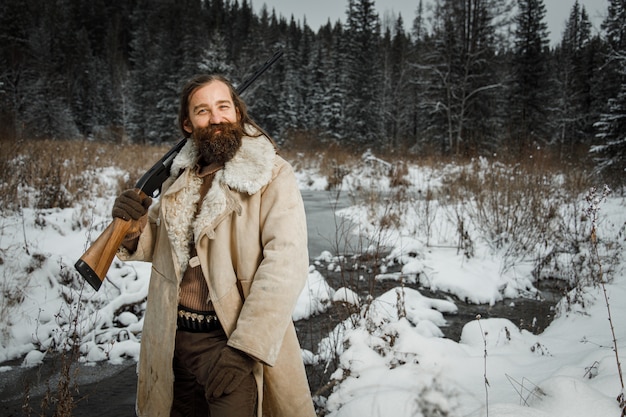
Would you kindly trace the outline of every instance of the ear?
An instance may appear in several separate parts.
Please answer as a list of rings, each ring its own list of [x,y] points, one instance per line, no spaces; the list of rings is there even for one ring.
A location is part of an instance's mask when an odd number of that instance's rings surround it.
[[[183,122],[183,127],[186,132],[191,133],[193,132],[193,127],[189,120],[190,119],[185,119],[184,124]]]

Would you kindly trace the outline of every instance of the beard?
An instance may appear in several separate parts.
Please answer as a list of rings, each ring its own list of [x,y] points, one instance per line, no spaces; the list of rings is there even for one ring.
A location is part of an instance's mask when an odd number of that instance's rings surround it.
[[[199,153],[199,164],[205,166],[214,163],[224,164],[232,158],[240,147],[242,142],[243,130],[239,123],[223,123],[196,129],[193,133],[192,137]]]

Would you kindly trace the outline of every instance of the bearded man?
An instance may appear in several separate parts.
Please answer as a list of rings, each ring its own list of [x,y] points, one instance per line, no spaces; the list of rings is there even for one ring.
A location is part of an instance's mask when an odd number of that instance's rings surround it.
[[[194,77],[182,90],[178,122],[187,142],[173,162],[170,177],[164,184],[159,201],[151,207],[151,198],[141,196],[136,190],[126,190],[114,201],[113,216],[133,221],[135,233],[128,235],[117,253],[121,259],[153,262],[141,341],[136,408],[137,416],[234,417],[315,417],[314,410],[291,314],[308,275],[306,221],[303,203],[292,168],[277,152],[273,141],[248,115],[246,106],[226,79],[215,74]]]

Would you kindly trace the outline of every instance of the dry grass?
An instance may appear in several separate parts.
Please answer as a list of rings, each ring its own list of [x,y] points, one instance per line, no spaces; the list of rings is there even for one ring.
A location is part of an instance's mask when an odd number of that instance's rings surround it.
[[[127,189],[170,148],[167,146],[123,145],[110,143],[83,141],[66,141],[34,140],[17,142],[2,140],[0,144],[0,199],[5,209],[18,209],[22,207],[47,208],[63,208],[71,206],[77,201],[91,198],[91,179],[83,175],[98,168],[117,167],[129,173],[127,182],[119,185]]]
[[[119,188],[128,188],[174,144],[157,146],[122,144],[76,140],[59,141],[45,140],[11,141],[0,139],[0,200],[6,210],[29,206],[37,208],[68,207],[83,196],[89,198],[90,177],[84,173],[92,173],[99,168],[116,167],[128,173],[126,181],[120,184]],[[559,156],[546,151],[534,150],[522,158],[504,155],[492,159],[493,172],[484,175],[466,170],[454,178],[449,178],[445,192],[448,199],[463,198],[469,194],[484,195],[507,190],[511,193],[520,188],[543,190],[546,179],[562,172],[560,188],[569,194],[578,194],[589,187],[589,168],[581,164],[575,167],[564,166]],[[314,169],[327,179],[330,190],[338,186],[346,175],[363,162],[363,154],[368,150],[343,145],[333,140],[321,140],[313,134],[293,133],[280,147],[280,154],[291,162],[295,169]],[[399,188],[409,185],[405,178],[410,164],[437,169],[453,163],[463,166],[477,166],[471,159],[462,160],[439,156],[433,153],[416,155],[408,149],[399,149],[392,152],[376,153],[376,157],[389,163],[382,173],[388,176],[392,187]],[[515,177],[507,178],[497,173],[498,165],[515,168]],[[32,202],[32,194],[26,192],[36,190],[36,199]],[[26,202],[26,193],[31,200]]]
[[[289,138],[280,148],[280,152],[283,157],[291,162],[295,169],[316,169],[323,177],[327,178],[329,188],[333,189],[340,185],[344,177],[349,171],[360,159],[360,153],[355,153],[356,150],[343,147],[337,142],[320,140],[316,135],[298,132],[291,134]]]

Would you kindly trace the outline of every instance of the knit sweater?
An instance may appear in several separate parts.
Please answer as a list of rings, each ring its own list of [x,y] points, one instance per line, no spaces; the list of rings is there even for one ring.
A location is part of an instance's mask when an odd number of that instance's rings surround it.
[[[193,243],[195,239],[192,239],[189,244],[190,250],[190,259],[189,264],[185,271],[180,285],[179,304],[185,308],[200,312],[204,312],[213,311],[209,293],[208,287],[197,257],[196,249]],[[196,166],[196,175],[203,181],[199,191],[199,197],[195,207],[200,207],[203,200],[211,187],[216,172],[220,170],[222,166],[212,164],[212,165],[202,167]],[[195,214],[197,216],[199,210],[197,208]]]

